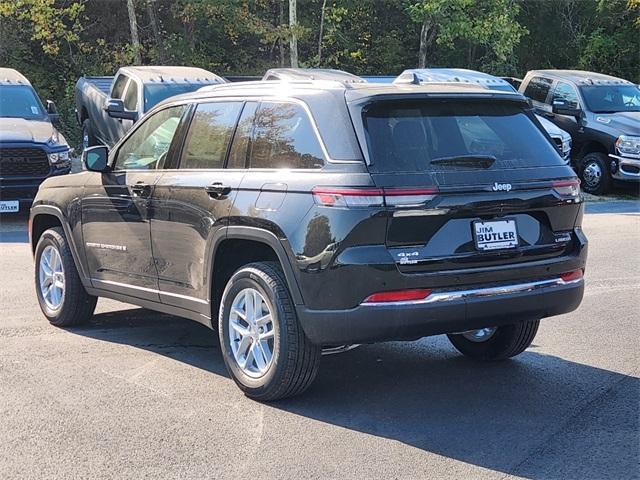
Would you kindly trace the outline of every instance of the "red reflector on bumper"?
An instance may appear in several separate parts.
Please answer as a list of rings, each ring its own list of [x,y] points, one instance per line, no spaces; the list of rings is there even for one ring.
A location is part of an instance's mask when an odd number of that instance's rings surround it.
[[[427,289],[413,289],[409,290],[405,290],[384,292],[373,294],[366,298],[363,303],[384,303],[389,302],[412,301],[422,300],[426,298],[431,294],[431,290]]]
[[[569,282],[581,279],[583,276],[583,271],[582,269],[578,269],[573,271],[564,273],[565,274],[561,274],[560,278],[565,282]]]

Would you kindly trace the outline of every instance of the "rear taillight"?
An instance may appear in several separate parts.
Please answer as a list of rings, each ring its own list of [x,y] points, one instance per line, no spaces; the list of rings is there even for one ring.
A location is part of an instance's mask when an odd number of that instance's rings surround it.
[[[382,206],[384,202],[382,189],[374,188],[333,188],[317,187],[312,190],[315,202],[319,205],[333,207],[359,207]]]
[[[424,300],[431,294],[431,290],[427,289],[411,289],[407,290],[403,290],[383,292],[376,293],[371,295],[364,300],[363,303],[387,303],[391,302],[414,301]]]
[[[438,191],[436,188],[428,188],[424,189],[414,188],[364,188],[316,187],[312,191],[316,204],[323,206],[338,207],[367,207],[388,205],[386,206],[400,207],[419,206],[431,200],[437,195]]]
[[[438,188],[414,189],[407,189],[397,188],[399,189],[383,188],[385,204],[389,206],[399,207],[418,206],[430,201],[438,194]]]
[[[563,197],[578,197],[580,193],[580,182],[577,178],[572,180],[562,181],[557,181],[552,184],[554,191],[559,195]]]
[[[576,270],[564,273],[560,275],[561,280],[565,282],[571,282],[579,280],[583,278],[583,271],[582,269],[578,269]]]

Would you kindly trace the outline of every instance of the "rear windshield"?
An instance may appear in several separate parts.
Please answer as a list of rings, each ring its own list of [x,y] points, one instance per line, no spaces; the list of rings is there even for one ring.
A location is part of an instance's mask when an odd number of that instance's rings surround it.
[[[378,102],[366,108],[363,113],[363,117],[372,170],[376,172],[417,172],[459,169],[501,169],[552,166],[563,165],[562,160],[556,150],[520,106],[505,102],[455,102],[449,100],[445,102],[429,101],[417,102]],[[466,161],[456,163],[458,157]]]

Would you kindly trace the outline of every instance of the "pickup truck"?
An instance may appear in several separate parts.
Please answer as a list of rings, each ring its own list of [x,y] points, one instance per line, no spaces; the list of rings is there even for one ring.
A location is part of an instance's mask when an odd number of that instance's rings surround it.
[[[616,181],[640,183],[640,87],[626,80],[598,73],[574,70],[537,70],[528,72],[518,90],[531,100],[536,112],[571,134],[573,142],[572,159],[581,178],[583,191],[597,195],[606,193]]]
[[[59,133],[54,124],[58,117],[54,103],[48,100],[45,107],[27,78],[17,71],[9,68],[0,68],[0,213],[17,213],[27,209],[31,205],[41,183],[48,177],[67,174],[71,169],[69,154],[70,149],[64,137]]]
[[[179,94],[191,92],[208,85],[226,83],[224,79],[206,70],[192,67],[168,66],[132,66],[120,68],[114,77],[103,76],[95,77],[84,76],[78,80],[75,90],[76,118],[82,129],[82,143],[83,149],[100,144],[112,146],[124,135],[141,116],[162,100]]]

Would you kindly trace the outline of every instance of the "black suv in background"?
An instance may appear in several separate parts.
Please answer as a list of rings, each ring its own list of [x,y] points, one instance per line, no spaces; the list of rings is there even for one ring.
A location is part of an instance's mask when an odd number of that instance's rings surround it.
[[[66,141],[53,124],[58,115],[54,103],[48,100],[45,108],[30,82],[16,70],[8,68],[0,68],[0,213],[14,213],[27,210],[34,198],[40,184],[45,178],[69,173],[71,169],[69,154],[70,148]]]
[[[305,391],[315,377],[323,349],[377,341],[408,340],[446,333],[459,352],[484,361],[516,356],[530,346],[542,318],[573,311],[581,303],[588,242],[580,229],[583,208],[576,176],[546,137],[523,96],[469,85],[379,85],[334,81],[326,71],[322,80],[261,81],[215,86],[168,100],[154,108],[111,151],[101,145],[84,151],[87,171],[45,182],[32,209],[30,235],[35,258],[35,282],[40,307],[51,323],[63,327],[89,320],[100,295],[196,320],[218,331],[224,361],[233,379],[248,396],[271,401]]]
[[[609,190],[613,180],[640,183],[640,88],[631,82],[611,76],[590,72],[570,70],[539,70],[528,72],[518,90],[531,99],[537,111],[561,128],[571,134],[573,142],[572,157],[582,180],[582,187],[587,193],[602,194]]]

